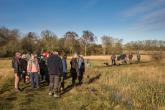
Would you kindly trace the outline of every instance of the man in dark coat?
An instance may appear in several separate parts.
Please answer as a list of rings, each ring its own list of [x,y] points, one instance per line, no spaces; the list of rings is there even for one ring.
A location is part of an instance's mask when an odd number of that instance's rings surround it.
[[[22,66],[20,62],[21,54],[20,52],[16,52],[15,55],[12,60],[12,68],[14,69],[15,81],[15,85],[14,83],[15,87],[15,91],[18,92],[20,91],[19,85],[21,73],[22,73]]]
[[[50,79],[49,88],[49,95],[53,95],[54,93],[54,97],[60,97],[59,93],[60,83],[60,78],[62,75],[63,70],[62,61],[60,57],[59,56],[57,51],[54,51],[52,55],[50,55],[47,61],[48,70]]]

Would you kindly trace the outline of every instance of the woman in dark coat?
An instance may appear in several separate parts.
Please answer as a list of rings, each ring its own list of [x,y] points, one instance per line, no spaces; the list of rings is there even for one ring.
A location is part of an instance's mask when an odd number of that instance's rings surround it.
[[[24,82],[25,83],[26,83],[26,79],[27,71],[27,60],[25,55],[23,54],[21,59],[20,60],[21,65],[22,69],[21,79],[22,78]]]
[[[78,76],[79,84],[81,84],[82,83],[83,75],[85,71],[85,64],[84,59],[82,55],[81,54],[78,58],[78,65],[79,69]]]
[[[15,55],[12,60],[12,68],[14,69],[15,81],[15,85],[14,83],[15,87],[15,91],[18,92],[20,91],[19,85],[21,73],[22,73],[22,69],[20,61],[21,55],[21,53],[20,52],[16,52]]]
[[[76,78],[77,80],[77,75],[79,71],[78,63],[77,58],[77,54],[75,54],[71,60],[70,63],[71,67],[70,71],[72,79],[72,83],[73,87],[75,84]]]

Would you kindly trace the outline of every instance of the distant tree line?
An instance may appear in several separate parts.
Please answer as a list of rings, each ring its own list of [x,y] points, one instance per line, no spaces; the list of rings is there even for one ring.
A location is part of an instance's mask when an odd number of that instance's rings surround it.
[[[76,52],[77,53],[85,55],[97,55],[104,54],[104,55],[113,53],[117,54],[121,53],[125,50],[133,51],[140,50],[165,50],[165,41],[159,40],[150,40],[140,41],[130,42],[126,44],[123,44],[123,39],[120,39],[114,38],[110,36],[106,36],[106,35],[101,37],[102,44],[97,44],[96,42],[97,38],[94,34],[94,33],[88,30],[86,30],[82,32],[82,36],[80,36],[75,32],[70,31],[66,32],[63,36],[58,37],[56,34],[51,31],[47,30],[43,30],[40,35],[38,35],[34,32],[30,32],[25,34],[21,33],[19,30],[15,29],[9,29],[5,27],[0,27],[0,57],[8,57],[13,56],[14,52],[19,51],[23,53],[28,53],[35,52],[39,54],[44,51],[48,51],[59,50],[71,55],[72,54]]]
[[[125,45],[125,49],[130,50],[140,50],[151,51],[155,51],[153,50],[157,51],[161,51],[165,50],[165,41],[161,40],[145,40],[143,41],[134,41],[130,42]]]

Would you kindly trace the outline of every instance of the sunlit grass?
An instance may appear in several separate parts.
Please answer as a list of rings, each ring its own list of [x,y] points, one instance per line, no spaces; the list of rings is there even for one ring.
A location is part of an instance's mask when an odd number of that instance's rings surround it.
[[[149,110],[153,109],[164,110],[165,108],[165,92],[164,94],[165,88],[165,61],[159,63],[153,62],[148,62],[148,60],[143,60],[144,63],[138,64],[126,65],[107,67],[103,64],[106,60],[103,61],[91,60],[91,67],[87,67],[84,79],[84,84],[73,88],[64,94],[62,96],[59,100],[52,97],[48,96],[48,87],[46,86],[42,87],[38,90],[30,90],[30,84],[27,85],[21,84],[21,88],[25,88],[23,92],[16,94],[13,90],[13,71],[11,68],[11,60],[0,60],[0,68],[1,76],[0,83],[1,87],[0,91],[0,108],[5,109],[13,109],[18,110],[22,109],[27,110],[39,110],[37,109],[46,110],[103,110],[113,110],[111,109],[118,110]],[[71,83],[71,79],[67,79],[66,86],[69,86]]]

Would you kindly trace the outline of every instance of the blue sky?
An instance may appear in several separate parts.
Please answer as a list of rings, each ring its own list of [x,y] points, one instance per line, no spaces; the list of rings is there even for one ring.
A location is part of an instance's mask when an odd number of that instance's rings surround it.
[[[59,36],[63,36],[65,32],[70,31],[75,31],[81,36],[83,30],[89,30],[93,32],[98,38],[98,44],[100,41],[100,37],[104,35],[109,35],[113,37],[120,38],[124,40],[124,42],[149,39],[154,40],[165,40],[165,0],[0,0],[0,26],[5,26],[12,29],[16,28],[25,33],[28,32],[35,32],[39,34],[43,30],[47,29],[52,31]]]

